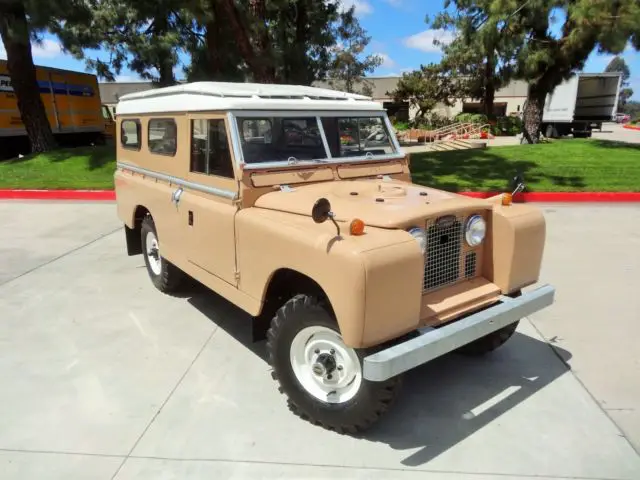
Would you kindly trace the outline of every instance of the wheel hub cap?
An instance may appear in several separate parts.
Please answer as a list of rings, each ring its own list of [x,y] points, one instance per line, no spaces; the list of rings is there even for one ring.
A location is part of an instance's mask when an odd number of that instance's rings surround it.
[[[315,326],[303,329],[296,335],[291,344],[290,359],[292,368],[298,382],[307,393],[324,402],[331,403],[343,403],[348,401],[356,395],[362,383],[362,373],[360,361],[355,351],[345,345],[339,333],[326,327]]]
[[[147,235],[145,240],[147,256],[150,268],[155,275],[159,275],[161,272],[161,268],[162,268],[158,242],[156,237],[151,231]]]

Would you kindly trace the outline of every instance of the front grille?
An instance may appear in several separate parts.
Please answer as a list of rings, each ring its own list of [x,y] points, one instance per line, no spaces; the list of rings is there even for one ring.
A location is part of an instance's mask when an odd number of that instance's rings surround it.
[[[476,272],[477,261],[477,257],[476,252],[468,252],[465,256],[465,263],[464,267],[465,271],[465,278],[471,278],[475,276]]]
[[[426,224],[427,244],[423,282],[423,293],[427,293],[440,288],[477,277],[481,269],[483,244],[473,248],[468,246],[464,239],[464,224],[469,215],[465,213],[458,216],[448,216],[435,219],[429,219]]]
[[[423,286],[423,290],[429,290],[455,283],[460,277],[460,263],[463,234],[463,224],[461,219],[453,217],[442,222],[436,221],[427,225],[427,249],[425,257],[425,268]]]

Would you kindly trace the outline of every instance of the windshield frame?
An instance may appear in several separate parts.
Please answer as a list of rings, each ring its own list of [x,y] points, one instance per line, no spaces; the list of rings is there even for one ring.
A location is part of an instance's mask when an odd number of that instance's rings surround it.
[[[234,110],[228,112],[229,125],[232,133],[232,144],[236,160],[244,170],[259,170],[267,168],[275,168],[330,164],[345,164],[369,162],[384,162],[405,158],[386,112],[382,110],[312,110]],[[238,118],[264,118],[267,117],[310,118],[316,118],[325,153],[325,158],[310,160],[300,160],[294,163],[287,161],[278,161],[254,163],[246,163],[240,139],[241,135],[238,125]],[[347,157],[332,157],[322,122],[322,117],[380,117],[386,127],[390,141],[395,153],[380,155],[370,155]]]

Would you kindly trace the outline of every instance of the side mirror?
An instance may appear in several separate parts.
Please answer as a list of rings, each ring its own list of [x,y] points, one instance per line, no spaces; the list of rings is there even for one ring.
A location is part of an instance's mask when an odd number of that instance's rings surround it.
[[[332,215],[330,202],[325,198],[321,198],[315,202],[312,211],[312,217],[315,223],[322,223],[326,221],[330,217],[331,213]]]
[[[328,199],[324,198],[319,198],[315,203],[312,209],[312,217],[315,223],[324,223],[327,219],[331,219],[337,229],[338,236],[340,236],[340,228],[336,221],[335,222],[334,214],[331,210],[331,205]]]
[[[519,172],[517,172],[515,177],[513,177],[511,184],[512,195],[514,195],[524,190],[525,186],[525,181],[523,175]]]

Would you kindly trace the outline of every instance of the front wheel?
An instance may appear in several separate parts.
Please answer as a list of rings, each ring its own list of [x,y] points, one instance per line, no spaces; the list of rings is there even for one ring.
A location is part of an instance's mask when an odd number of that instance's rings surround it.
[[[280,391],[288,397],[289,408],[293,413],[314,424],[341,433],[355,433],[366,430],[379,420],[392,404],[400,386],[399,377],[382,382],[371,382],[362,377],[362,360],[369,352],[353,349],[344,344],[336,322],[324,301],[307,295],[297,295],[288,301],[276,314],[267,335],[267,351],[270,364],[273,369],[272,376],[280,385]]]

